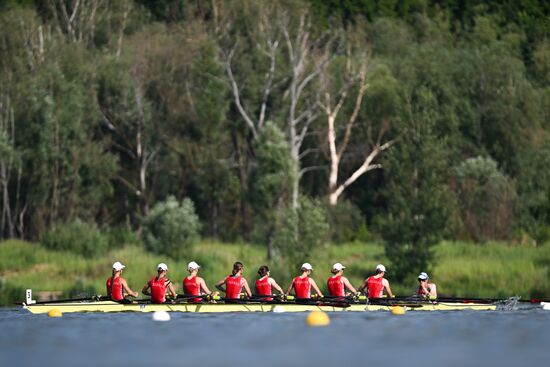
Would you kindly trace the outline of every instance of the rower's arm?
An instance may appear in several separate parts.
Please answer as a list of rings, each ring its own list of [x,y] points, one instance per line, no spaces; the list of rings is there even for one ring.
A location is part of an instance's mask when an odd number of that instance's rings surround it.
[[[386,279],[383,279],[383,285],[385,288],[389,298],[393,298],[394,297],[391,291],[391,289],[389,283]]]
[[[293,280],[288,288],[287,292],[286,293],[287,295],[290,294],[291,291],[294,285],[294,281]]]
[[[437,298],[437,289],[435,284],[430,284],[430,297]]]
[[[168,287],[170,295],[174,300],[177,296],[175,289],[172,283],[173,282],[170,282],[167,287]]]
[[[207,286],[203,278],[198,278],[198,282],[200,287],[203,291],[204,293],[208,294],[212,293],[211,292]]]
[[[276,290],[282,294],[284,294],[284,292],[283,290],[277,283],[273,278],[269,278],[269,282],[272,287],[276,289]]]
[[[215,284],[215,287],[219,290],[223,292],[226,292],[226,290],[224,286],[226,280],[225,278],[219,281],[219,282]]]
[[[309,278],[310,285],[311,285],[319,297],[323,297],[323,295],[319,288],[318,287],[315,281],[311,278]]]
[[[342,277],[343,282],[345,287],[355,294],[357,293],[357,290],[354,288],[346,277]]]
[[[146,283],[142,290],[142,293],[145,295],[150,296],[150,294],[149,290],[150,286],[149,283]]]
[[[247,279],[243,279],[243,286],[245,290],[246,294],[248,297],[252,297],[252,294],[247,281],[245,280]]]
[[[134,297],[138,297],[138,292],[133,291],[127,284],[126,280],[125,279],[121,279],[121,284],[126,293]]]
[[[361,285],[357,290],[357,293],[362,293],[366,287],[367,285],[367,280],[365,279]]]

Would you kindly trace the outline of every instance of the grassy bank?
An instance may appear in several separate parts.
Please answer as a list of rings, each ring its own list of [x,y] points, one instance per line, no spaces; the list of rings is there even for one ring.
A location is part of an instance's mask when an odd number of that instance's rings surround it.
[[[73,296],[84,293],[105,294],[104,283],[109,274],[112,263],[118,260],[128,265],[124,275],[133,289],[138,290],[155,274],[155,266],[160,262],[166,262],[170,268],[169,275],[177,284],[177,289],[181,290],[181,280],[185,275],[186,262],[194,259],[202,265],[201,274],[210,286],[227,274],[235,260],[242,260],[246,266],[245,271],[250,283],[256,278],[256,269],[263,264],[267,264],[273,269],[272,274],[285,288],[293,275],[290,266],[267,262],[264,248],[247,244],[233,244],[205,241],[198,245],[192,257],[178,262],[165,257],[151,254],[136,246],[129,246],[109,252],[98,258],[90,259],[69,253],[50,251],[39,245],[18,241],[0,242],[0,303],[6,304],[23,299],[25,288],[31,288],[35,291],[61,291],[64,296]],[[460,296],[503,297],[518,295],[525,297],[550,297],[550,246],[538,247],[516,247],[494,243],[482,245],[443,242],[435,248],[435,252],[438,263],[431,272],[441,294]],[[346,274],[356,286],[380,262],[386,263],[382,246],[374,244],[351,243],[331,246],[318,252],[316,258],[308,259],[315,268],[314,276],[323,288],[332,263],[339,261],[347,266]],[[415,279],[411,279],[406,285],[391,284],[398,295],[410,294],[415,285]],[[391,267],[388,277],[391,282]]]

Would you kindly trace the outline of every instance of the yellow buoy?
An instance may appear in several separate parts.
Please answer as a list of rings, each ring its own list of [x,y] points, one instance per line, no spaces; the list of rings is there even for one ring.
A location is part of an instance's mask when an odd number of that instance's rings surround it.
[[[330,324],[330,319],[328,315],[324,312],[320,311],[313,311],[308,314],[308,315],[306,319],[306,323],[310,326],[326,326]]]
[[[393,306],[395,307],[391,307],[391,313],[395,315],[402,315],[406,313],[406,309],[404,307],[398,306]]]
[[[57,309],[52,309],[48,311],[48,316],[51,317],[62,317],[62,314],[61,310]]]

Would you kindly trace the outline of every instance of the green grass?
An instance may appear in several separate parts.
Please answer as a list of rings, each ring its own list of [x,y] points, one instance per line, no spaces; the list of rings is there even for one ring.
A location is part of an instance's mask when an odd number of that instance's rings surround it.
[[[169,277],[175,282],[177,290],[181,291],[181,281],[186,274],[186,263],[193,259],[202,265],[201,273],[210,287],[229,273],[233,262],[240,259],[245,265],[245,276],[251,285],[256,278],[256,270],[260,265],[267,264],[272,268],[272,275],[285,289],[292,277],[296,275],[300,264],[285,264],[267,261],[265,248],[243,243],[232,244],[206,240],[197,245],[192,255],[180,261],[149,253],[137,246],[128,246],[110,251],[100,257],[89,259],[72,253],[51,251],[37,244],[11,240],[0,243],[0,305],[22,300],[25,288],[32,288],[34,292],[47,291],[61,291],[67,297],[83,292],[105,294],[105,280],[109,276],[112,263],[117,260],[127,265],[124,275],[133,289],[138,291],[156,273],[155,268],[160,261],[169,265]],[[512,246],[500,243],[492,243],[481,245],[453,242],[444,242],[435,247],[435,257],[438,262],[431,273],[432,280],[437,282],[439,294],[458,296],[503,297],[519,295],[525,298],[550,297],[550,246],[536,247]],[[346,274],[355,286],[359,285],[378,263],[387,263],[382,246],[376,244],[350,243],[341,245],[333,245],[318,251],[315,258],[307,259],[314,267],[313,277],[323,290],[333,262],[341,262],[347,266]],[[406,284],[392,284],[393,292],[401,295],[412,294],[417,280],[412,279]],[[391,283],[391,266],[388,276]]]

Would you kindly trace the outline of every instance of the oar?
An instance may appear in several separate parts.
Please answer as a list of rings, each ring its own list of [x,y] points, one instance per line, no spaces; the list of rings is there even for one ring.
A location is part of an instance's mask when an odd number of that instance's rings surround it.
[[[96,295],[88,297],[82,298],[63,299],[59,300],[42,301],[34,302],[33,304],[37,305],[44,304],[67,303],[75,302],[90,301],[101,301],[110,300],[110,297],[106,296]]]

